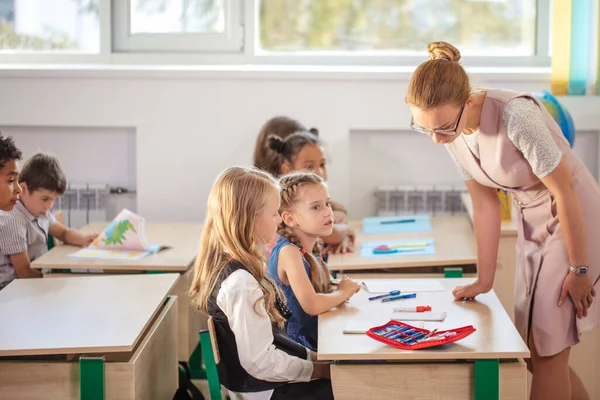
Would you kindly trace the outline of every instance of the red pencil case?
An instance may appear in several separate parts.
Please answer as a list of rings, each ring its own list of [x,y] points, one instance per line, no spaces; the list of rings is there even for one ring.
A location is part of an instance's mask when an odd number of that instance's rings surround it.
[[[449,330],[432,332],[425,329],[416,327],[397,321],[392,320],[384,325],[369,329],[366,334],[370,337],[380,342],[405,350],[414,350],[438,346],[455,342],[468,336],[477,330],[472,326],[466,326]]]

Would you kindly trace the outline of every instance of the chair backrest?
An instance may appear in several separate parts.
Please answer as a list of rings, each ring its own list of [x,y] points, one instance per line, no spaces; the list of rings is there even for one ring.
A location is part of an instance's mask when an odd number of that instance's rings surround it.
[[[58,245],[62,244],[62,242],[55,238],[49,235],[48,236],[48,250],[50,250],[54,247]],[[62,210],[59,210],[52,214],[58,222],[64,225],[64,214]]]
[[[219,364],[220,362],[220,356],[217,341],[216,333],[213,318],[209,317],[207,322],[208,324],[208,328],[210,336],[211,342],[214,358],[215,364]]]

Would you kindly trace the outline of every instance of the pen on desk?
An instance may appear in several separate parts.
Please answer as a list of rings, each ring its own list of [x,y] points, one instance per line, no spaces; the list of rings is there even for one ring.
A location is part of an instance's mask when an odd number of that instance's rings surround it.
[[[370,301],[383,298],[390,296],[395,296],[400,294],[401,292],[398,290],[393,290],[386,294],[383,294],[372,297],[369,297],[368,300]]]
[[[385,302],[397,300],[401,299],[414,298],[416,297],[416,293],[410,293],[406,294],[401,294],[396,296],[388,297],[382,299],[382,302]]]
[[[422,342],[430,337],[435,334],[438,330],[437,328],[431,331],[426,335],[422,338],[418,340],[418,342]]]
[[[424,312],[431,311],[432,309],[430,305],[424,305],[424,306],[404,307],[398,307],[394,308],[394,312]]]
[[[393,220],[381,221],[381,224],[384,225],[388,224],[405,223],[415,223],[416,221],[416,219],[400,219],[396,220]]]

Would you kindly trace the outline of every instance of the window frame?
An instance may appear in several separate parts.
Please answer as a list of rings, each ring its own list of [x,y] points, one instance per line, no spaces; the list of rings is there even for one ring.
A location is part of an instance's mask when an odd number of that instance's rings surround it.
[[[226,30],[230,30],[217,39],[218,34],[140,34],[145,40],[137,42],[131,37],[124,41],[123,34],[129,30],[129,1],[119,0],[99,0],[100,51],[96,54],[79,54],[51,52],[11,53],[0,53],[0,63],[13,64],[65,64],[126,65],[159,65],[240,66],[248,65],[350,67],[415,67],[427,57],[426,51],[405,55],[392,54],[320,53],[280,53],[264,52],[259,49],[258,14],[260,0],[225,0],[231,12],[227,16]],[[472,67],[515,68],[550,67],[550,33],[551,3],[544,0],[536,0],[536,37],[534,54],[529,56],[478,56],[466,55],[460,60],[463,64]]]
[[[130,52],[153,52],[157,53],[188,52],[194,53],[199,52],[227,52],[240,53],[243,49],[242,0],[224,0],[225,10],[225,31],[221,33],[146,33],[130,34],[130,22],[131,0],[117,0],[112,3],[112,17],[113,52],[117,53]]]

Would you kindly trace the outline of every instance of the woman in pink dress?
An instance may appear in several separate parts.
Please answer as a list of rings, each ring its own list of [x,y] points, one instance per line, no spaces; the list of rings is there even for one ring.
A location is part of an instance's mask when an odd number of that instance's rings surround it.
[[[454,290],[455,299],[471,299],[492,289],[495,273],[500,233],[500,206],[497,189],[509,190],[514,197],[518,220],[517,267],[515,282],[515,325],[531,350],[531,359],[526,361],[533,376],[531,399],[589,399],[580,379],[569,366],[570,347],[579,343],[581,334],[597,327],[600,322],[600,309],[594,301],[600,275],[600,189],[597,182],[570,148],[559,127],[542,105],[530,95],[502,90],[472,90],[466,73],[459,63],[460,52],[445,42],[433,42],[427,47],[431,58],[418,67],[411,79],[406,98],[412,113],[411,127],[416,131],[430,136],[435,143],[445,144],[464,179],[473,201],[474,221],[478,252],[478,278],[474,283]]]

